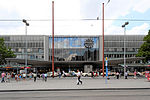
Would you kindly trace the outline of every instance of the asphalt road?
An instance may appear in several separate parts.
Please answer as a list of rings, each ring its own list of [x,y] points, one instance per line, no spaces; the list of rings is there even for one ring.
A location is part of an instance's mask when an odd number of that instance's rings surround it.
[[[0,100],[150,100],[150,90],[146,89],[148,90],[83,90],[77,91],[79,90],[73,91],[46,91],[38,92],[40,91],[26,92],[0,92]]]

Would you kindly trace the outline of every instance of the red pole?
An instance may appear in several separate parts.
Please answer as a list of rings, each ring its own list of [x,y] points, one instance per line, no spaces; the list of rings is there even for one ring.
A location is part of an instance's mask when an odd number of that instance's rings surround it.
[[[102,30],[103,42],[103,78],[104,76],[104,2],[102,5]]]
[[[54,79],[54,1],[52,1],[52,75]]]

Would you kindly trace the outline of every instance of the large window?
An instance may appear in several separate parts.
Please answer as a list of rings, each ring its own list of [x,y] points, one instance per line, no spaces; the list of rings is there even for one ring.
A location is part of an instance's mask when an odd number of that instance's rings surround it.
[[[98,61],[99,59],[99,44],[98,39],[100,38],[96,37],[55,37],[54,40],[54,55],[55,61]],[[89,49],[84,47],[84,41],[90,38],[94,43],[93,48]],[[49,57],[51,61],[52,55],[52,37],[49,38],[50,57]]]

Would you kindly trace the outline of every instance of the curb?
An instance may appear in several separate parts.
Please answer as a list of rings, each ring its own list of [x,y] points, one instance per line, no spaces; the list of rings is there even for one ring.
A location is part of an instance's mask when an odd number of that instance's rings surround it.
[[[150,89],[150,88],[88,88],[90,89],[86,88],[88,89],[39,89],[29,90],[31,89],[25,90],[0,90],[0,92],[26,92],[29,91],[27,92],[34,91],[77,91],[81,90],[79,91],[92,90],[146,90]]]

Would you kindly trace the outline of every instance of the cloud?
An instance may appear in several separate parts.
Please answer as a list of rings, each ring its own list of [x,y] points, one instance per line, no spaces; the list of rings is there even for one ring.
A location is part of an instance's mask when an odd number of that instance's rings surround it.
[[[55,6],[54,5],[55,13],[55,18],[58,19],[79,19],[80,17],[80,0],[55,0],[54,4]]]
[[[130,29],[130,31],[127,27],[126,30],[126,35],[147,35],[148,34],[148,30],[150,27],[150,25],[147,23],[145,23],[139,26],[136,26]],[[107,27],[109,28],[105,31],[105,35],[124,35],[124,28],[117,26],[112,25],[111,27]]]
[[[12,13],[10,12],[15,11],[20,17],[21,18],[26,18],[30,19],[39,18],[48,18],[48,16],[50,16],[48,12],[49,10],[50,12],[50,4],[51,4],[50,0],[44,0],[44,3],[43,0],[3,0],[0,5],[1,6],[0,8],[6,9],[9,12],[7,13]],[[4,17],[7,19],[7,16]]]
[[[86,18],[95,18],[95,19],[99,16],[100,19],[101,19],[102,3],[103,1],[107,4],[107,0],[76,0],[54,0],[55,8],[54,6],[55,12],[55,35],[101,35],[102,31],[102,24],[101,20],[81,20],[77,20],[77,19]],[[51,19],[52,15],[52,0],[2,0],[0,4],[0,19],[24,19],[22,18],[29,19]],[[111,0],[111,2],[106,6],[105,7],[105,19],[115,19],[121,17],[119,16],[124,16],[129,15],[132,10],[137,11],[142,13],[148,11],[149,7],[149,1],[147,0]],[[30,26],[28,28],[28,34],[35,35],[51,35],[52,33],[52,22],[50,21],[29,21]],[[20,35],[24,35],[25,33],[25,28],[24,24],[20,21],[18,22],[12,22],[8,23],[4,22],[0,24],[1,28],[0,29],[0,34],[2,35],[11,34]],[[105,33],[108,34],[123,34],[123,29],[119,26],[114,26],[115,20],[105,20]],[[131,29],[135,31],[129,31],[134,33],[131,34],[139,33],[143,33],[143,31],[147,31],[149,24],[147,23],[143,23],[143,28],[142,26],[134,25]],[[135,28],[138,27],[139,29]],[[60,20],[57,19],[62,19]]]
[[[138,12],[143,13],[147,11],[150,7],[149,3],[150,5],[150,0],[138,0],[138,2],[134,5],[133,10]]]
[[[145,23],[139,26],[133,27],[131,30],[127,31],[127,34],[131,35],[129,34],[136,35],[147,35],[148,34],[148,30],[150,27],[150,25],[147,23]]]

